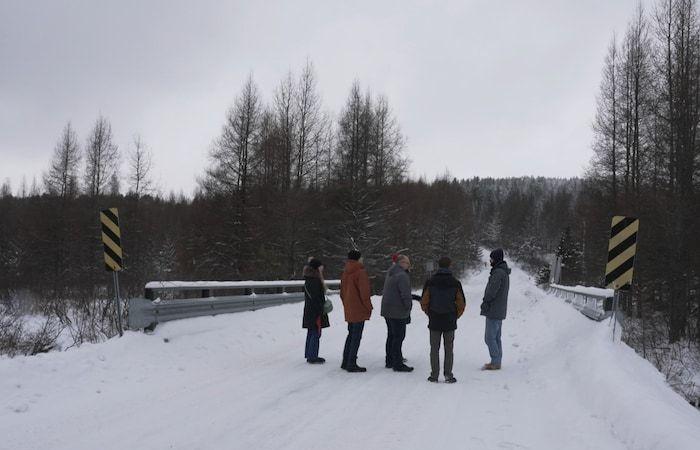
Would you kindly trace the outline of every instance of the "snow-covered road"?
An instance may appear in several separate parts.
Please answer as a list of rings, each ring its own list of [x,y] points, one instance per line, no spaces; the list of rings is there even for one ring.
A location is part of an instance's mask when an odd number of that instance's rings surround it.
[[[564,303],[536,288],[526,274],[515,267],[512,276],[508,319],[503,323],[504,365],[500,372],[481,372],[479,368],[488,358],[478,306],[489,272],[472,273],[464,282],[469,303],[455,338],[455,385],[427,383],[429,368],[427,319],[416,307],[404,346],[404,354],[416,369],[413,373],[396,373],[384,368],[385,323],[378,313],[380,298],[374,298],[375,313],[365,328],[358,362],[368,368],[368,373],[348,373],[338,368],[346,331],[338,298],[329,329],[324,330],[320,354],[328,360],[324,366],[308,365],[303,358],[305,331],[300,328],[302,305],[288,305],[252,312],[161,324],[153,335],[132,332],[103,344],[27,358],[0,359],[0,449],[284,449],[436,449],[696,449],[700,440],[700,414],[667,387],[661,375],[625,345],[611,342],[609,324],[592,322]]]

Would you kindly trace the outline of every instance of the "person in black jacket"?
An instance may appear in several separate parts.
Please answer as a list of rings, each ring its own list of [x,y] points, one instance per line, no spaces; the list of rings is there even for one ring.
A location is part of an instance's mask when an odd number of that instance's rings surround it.
[[[457,381],[452,372],[453,364],[453,346],[457,320],[463,314],[466,305],[465,298],[461,283],[453,276],[450,270],[451,260],[447,257],[442,257],[438,263],[439,269],[425,284],[422,295],[421,308],[429,317],[430,342],[431,350],[430,354],[431,366],[431,373],[427,381],[437,382],[440,368],[439,354],[441,340],[443,340],[445,349],[444,374],[446,383],[453,383]]]
[[[308,363],[315,364],[321,364],[325,362],[325,359],[318,356],[321,333],[322,328],[330,327],[328,317],[323,311],[323,307],[325,300],[325,293],[326,289],[323,278],[323,265],[321,261],[314,258],[310,258],[303,271],[305,282],[304,288],[305,296],[305,300],[303,314],[303,328],[308,329],[307,334],[305,350],[305,356]]]

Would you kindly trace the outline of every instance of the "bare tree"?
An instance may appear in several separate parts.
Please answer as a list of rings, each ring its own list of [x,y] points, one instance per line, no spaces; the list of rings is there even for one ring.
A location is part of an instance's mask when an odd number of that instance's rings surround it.
[[[121,192],[121,181],[118,172],[114,172],[110,178],[108,189],[109,195],[114,196],[119,196]]]
[[[291,187],[292,183],[294,147],[296,142],[297,117],[295,105],[296,87],[291,70],[287,75],[280,83],[274,94],[274,108],[277,116],[278,126],[281,142],[281,164],[279,170],[282,177],[283,190],[288,191]]]
[[[374,108],[373,145],[370,156],[371,183],[376,187],[381,187],[401,180],[407,168],[408,162],[402,155],[404,144],[404,139],[397,122],[393,116],[386,97],[380,95]]]
[[[133,193],[137,198],[153,193],[153,185],[151,177],[151,173],[153,165],[152,151],[144,144],[140,135],[136,135],[133,140],[134,144],[134,148],[130,155],[128,180],[129,182],[129,192]]]
[[[306,178],[313,167],[309,160],[316,157],[312,150],[321,138],[322,129],[321,102],[320,96],[317,92],[315,75],[312,63],[307,61],[299,80],[298,86],[295,92],[297,131],[296,135],[295,186],[299,190],[304,184]]]
[[[26,174],[23,174],[20,182],[20,186],[18,187],[17,196],[17,197],[21,198],[25,198],[29,195],[28,194],[29,191],[27,183]]]
[[[117,145],[113,143],[113,137],[110,123],[105,117],[99,116],[88,137],[85,152],[85,188],[88,195],[95,197],[103,194],[108,187],[118,169],[118,159],[119,155]]]
[[[12,192],[11,183],[9,178],[5,178],[7,179],[5,180],[0,188],[0,198],[7,198],[12,197]]]
[[[613,36],[605,61],[599,95],[597,99],[597,110],[593,126],[594,134],[594,140],[593,147],[595,154],[593,165],[598,173],[610,178],[611,182],[610,193],[614,205],[617,201],[618,191],[619,158],[618,140],[619,136],[619,124],[618,89],[619,81],[618,76],[619,72],[618,49],[615,35]]]
[[[80,159],[80,152],[77,135],[73,129],[69,121],[64,128],[60,139],[55,148],[48,172],[44,174],[44,184],[47,192],[51,195],[56,195],[62,198],[71,198],[78,194],[78,175]]]
[[[37,180],[36,176],[33,176],[32,183],[29,192],[29,196],[32,197],[37,197],[41,195],[41,189],[38,181]]]
[[[324,113],[319,122],[318,138],[314,143],[313,150],[312,173],[310,184],[312,188],[317,190],[329,186],[331,180],[333,159],[334,135],[333,122],[329,113]]]
[[[223,193],[236,196],[241,203],[245,205],[251,181],[251,176],[254,172],[251,167],[252,158],[255,144],[259,134],[261,107],[258,89],[251,75],[247,80],[240,95],[236,99],[233,107],[229,109],[220,137],[216,141],[210,155],[212,165],[207,171],[207,176],[205,180],[205,187],[214,193]]]
[[[359,177],[358,173],[361,169],[362,164],[361,135],[363,104],[360,83],[356,80],[352,86],[345,106],[339,117],[338,122],[337,151],[338,155],[337,178],[341,184],[345,184],[353,188],[359,183]]]

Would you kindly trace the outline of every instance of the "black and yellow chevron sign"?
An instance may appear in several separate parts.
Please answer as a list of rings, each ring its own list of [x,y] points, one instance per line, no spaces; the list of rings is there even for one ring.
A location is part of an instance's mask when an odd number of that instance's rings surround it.
[[[100,211],[100,215],[102,234],[102,238],[104,249],[104,257],[106,270],[115,272],[123,269],[123,258],[121,244],[121,237],[119,225],[118,211],[117,208],[108,208]]]
[[[623,290],[629,290],[632,284],[634,267],[634,262],[637,246],[637,237],[639,226],[639,219],[632,217],[618,216],[614,216],[612,220],[611,237],[609,243],[609,249],[605,283],[607,288]]]

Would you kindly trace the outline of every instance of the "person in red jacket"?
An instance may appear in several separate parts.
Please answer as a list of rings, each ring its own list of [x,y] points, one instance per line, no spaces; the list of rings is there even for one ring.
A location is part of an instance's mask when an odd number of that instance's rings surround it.
[[[348,332],[343,353],[341,368],[349,372],[365,372],[366,368],[357,365],[357,357],[365,321],[370,319],[373,308],[370,297],[370,284],[368,275],[363,265],[360,261],[361,253],[355,249],[348,253],[348,257],[341,277],[340,292],[341,299],[344,307],[345,319],[348,324]]]

